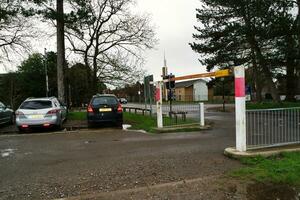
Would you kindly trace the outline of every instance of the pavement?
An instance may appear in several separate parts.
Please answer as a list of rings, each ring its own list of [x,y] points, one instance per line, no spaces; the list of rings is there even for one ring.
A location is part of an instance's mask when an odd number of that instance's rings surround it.
[[[0,199],[77,199],[230,199],[237,194],[231,187],[238,185],[233,181],[229,182],[225,177],[226,173],[241,166],[239,162],[223,156],[223,152],[226,147],[234,145],[234,113],[224,113],[214,114],[206,116],[214,120],[214,129],[205,131],[189,133],[177,133],[154,135],[131,131],[126,131],[110,128],[58,133],[39,133],[16,135],[0,135]]]

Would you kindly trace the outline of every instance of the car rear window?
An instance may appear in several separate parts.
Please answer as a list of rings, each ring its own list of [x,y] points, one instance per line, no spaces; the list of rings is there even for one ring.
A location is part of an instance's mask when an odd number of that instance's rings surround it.
[[[20,107],[20,109],[28,109],[33,110],[42,109],[51,108],[52,106],[52,102],[50,101],[25,101]]]
[[[118,104],[118,102],[116,98],[114,97],[97,97],[93,99],[92,104],[93,106],[102,105],[114,105]]]

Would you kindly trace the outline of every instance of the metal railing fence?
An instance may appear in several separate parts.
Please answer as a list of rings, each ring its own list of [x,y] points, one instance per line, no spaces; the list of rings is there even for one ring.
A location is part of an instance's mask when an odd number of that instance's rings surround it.
[[[295,144],[300,143],[300,108],[284,108],[280,109],[273,109],[251,110],[247,110],[246,113],[247,137],[247,149],[252,149],[259,148],[280,146],[290,144]]]
[[[164,126],[169,126],[185,124],[193,124],[198,123],[199,125],[200,113],[200,104],[196,102],[179,102],[181,103],[175,102],[174,101],[170,107],[170,102],[163,102],[163,109],[162,107],[163,115],[163,122]]]

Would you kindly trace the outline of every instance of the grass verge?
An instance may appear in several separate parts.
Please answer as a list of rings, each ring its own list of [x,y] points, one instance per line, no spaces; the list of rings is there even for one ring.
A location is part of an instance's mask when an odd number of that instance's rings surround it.
[[[125,112],[124,114],[123,112],[124,123],[132,125],[133,126],[129,129],[136,130],[144,130],[148,132],[153,132],[153,129],[156,125],[156,119],[152,117],[148,116],[146,116],[130,113]]]
[[[123,112],[124,119],[124,123],[132,125],[133,126],[129,129],[136,130],[144,130],[148,132],[157,133],[158,131],[154,128],[157,127],[157,119],[154,117],[149,116],[145,115],[145,116],[137,114],[129,113],[125,112],[124,114]],[[170,126],[175,124],[174,119],[172,119],[168,117],[164,117],[164,122],[163,120],[164,126]],[[177,125],[191,124],[195,123],[195,121],[190,119],[186,119],[186,121],[179,120],[177,121]],[[183,130],[179,128],[178,128],[180,132],[187,131],[193,131],[189,129],[188,128]],[[175,129],[174,132],[177,132]]]
[[[68,120],[87,120],[87,113],[85,112],[69,112],[68,115]]]
[[[279,155],[268,158],[259,157],[251,158],[245,158],[240,160],[246,167],[240,169],[232,172],[231,171],[230,175],[237,178],[254,180],[260,182],[268,182],[285,184],[297,186],[300,186],[300,152],[295,152],[291,153],[283,153]]]
[[[280,103],[268,102],[263,102],[261,103],[247,103],[247,108],[248,110],[259,109],[268,109],[283,108],[296,107],[300,107],[300,102],[284,102]]]

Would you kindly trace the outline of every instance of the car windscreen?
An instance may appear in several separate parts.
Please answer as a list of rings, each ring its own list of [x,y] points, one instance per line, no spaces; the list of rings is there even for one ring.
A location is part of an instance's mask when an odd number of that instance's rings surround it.
[[[20,109],[27,109],[31,110],[44,109],[51,108],[52,106],[52,102],[50,101],[46,101],[39,100],[35,101],[25,101],[20,107]]]
[[[118,102],[116,98],[114,97],[95,97],[92,102],[93,107],[94,106],[105,105],[114,105],[118,104]]]

